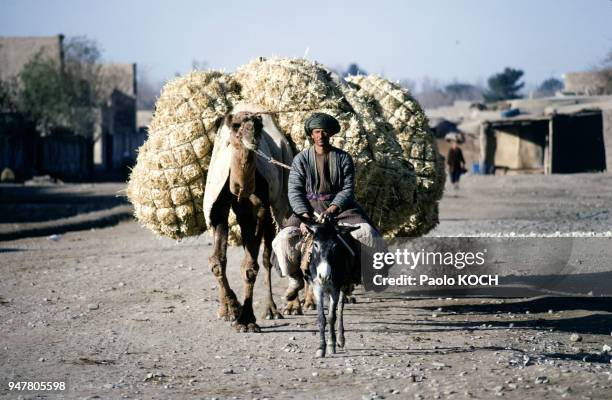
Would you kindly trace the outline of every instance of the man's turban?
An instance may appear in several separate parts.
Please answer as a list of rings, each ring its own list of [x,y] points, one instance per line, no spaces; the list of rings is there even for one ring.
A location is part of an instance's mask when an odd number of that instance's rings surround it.
[[[323,129],[330,134],[330,136],[335,134],[339,132],[341,128],[339,122],[332,116],[325,113],[313,113],[305,120],[304,127],[306,134],[310,135],[313,129]]]

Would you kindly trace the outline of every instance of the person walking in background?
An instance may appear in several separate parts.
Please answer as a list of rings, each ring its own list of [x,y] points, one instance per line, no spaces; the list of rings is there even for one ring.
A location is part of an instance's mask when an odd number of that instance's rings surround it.
[[[466,172],[465,165],[465,161],[461,150],[456,139],[451,141],[451,147],[449,150],[446,161],[448,167],[451,183],[456,191],[459,189],[459,183],[460,177],[462,173]]]

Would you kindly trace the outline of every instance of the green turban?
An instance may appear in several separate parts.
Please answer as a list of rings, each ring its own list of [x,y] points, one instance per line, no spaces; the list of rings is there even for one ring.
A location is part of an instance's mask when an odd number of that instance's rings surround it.
[[[332,116],[328,114],[324,113],[312,113],[306,120],[304,124],[304,128],[307,135],[310,135],[313,129],[323,129],[330,134],[330,136],[335,134],[339,132],[341,128],[339,122]]]

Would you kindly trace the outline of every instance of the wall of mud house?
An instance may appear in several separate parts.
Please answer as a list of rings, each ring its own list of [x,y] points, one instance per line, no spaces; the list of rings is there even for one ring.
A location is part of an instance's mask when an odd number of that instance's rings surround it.
[[[33,124],[27,122],[21,115],[12,113],[0,114],[0,171],[6,168],[10,168],[14,173],[17,180],[19,181],[31,178],[36,159],[37,137],[37,133]]]
[[[18,114],[1,114],[0,119],[0,170],[8,167],[14,172],[17,181],[24,181],[36,175],[48,175],[66,181],[79,181],[91,179],[92,171],[92,141],[84,137],[68,134],[56,134],[40,137],[34,126]]]
[[[482,125],[480,137],[481,153],[480,159],[481,169],[485,173],[505,174],[510,173],[544,173],[546,141],[548,131],[548,122],[544,120],[529,120],[527,121],[516,121],[500,123],[487,123]]]

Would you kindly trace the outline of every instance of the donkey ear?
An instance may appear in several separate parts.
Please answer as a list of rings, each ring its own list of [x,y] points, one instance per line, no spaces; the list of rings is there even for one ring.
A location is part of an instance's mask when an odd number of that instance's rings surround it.
[[[257,130],[261,130],[263,128],[263,124],[262,117],[260,114],[255,114],[253,118],[254,123]]]
[[[308,231],[314,235],[316,230],[316,225],[312,225],[308,223],[305,223],[305,226]]]

